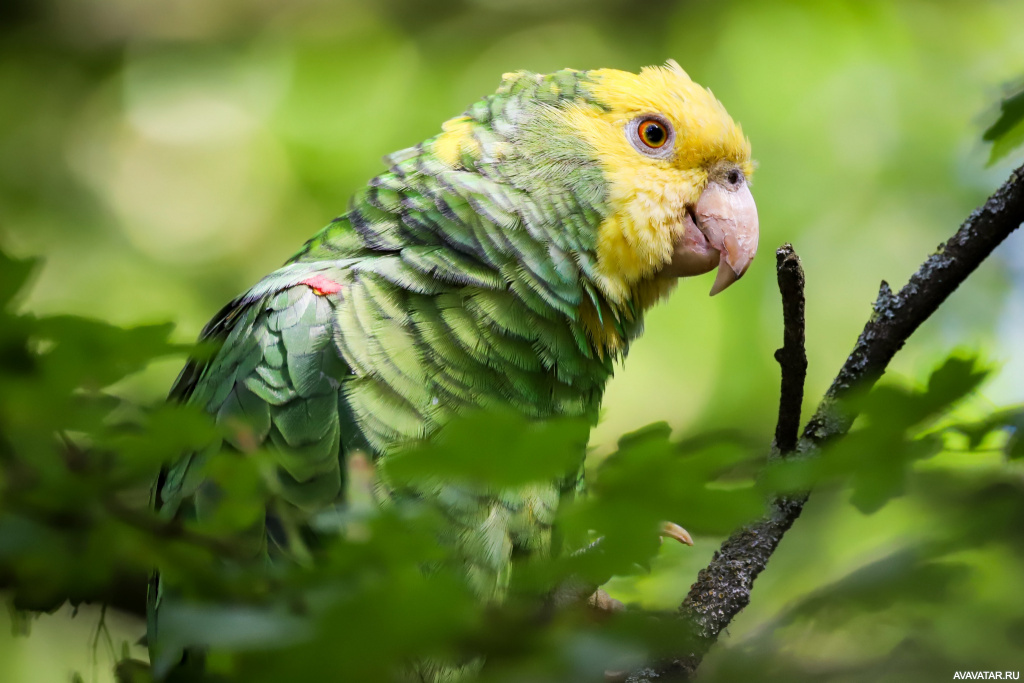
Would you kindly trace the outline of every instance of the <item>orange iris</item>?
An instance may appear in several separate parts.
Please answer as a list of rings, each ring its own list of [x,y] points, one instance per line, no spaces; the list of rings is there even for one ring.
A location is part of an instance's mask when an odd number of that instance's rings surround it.
[[[662,147],[668,139],[668,133],[664,125],[659,121],[655,119],[646,119],[639,124],[638,129],[638,134],[642,142],[649,147],[656,149]]]

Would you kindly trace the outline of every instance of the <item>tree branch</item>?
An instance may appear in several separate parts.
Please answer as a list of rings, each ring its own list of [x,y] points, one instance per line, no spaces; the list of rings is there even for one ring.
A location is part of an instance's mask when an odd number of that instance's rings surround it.
[[[814,415],[804,430],[801,449],[820,444],[847,431],[856,415],[837,409],[837,400],[845,396],[853,386],[870,388],[884,372],[888,364],[910,336],[991,253],[998,245],[1024,222],[1024,165],[1011,173],[1009,179],[980,207],[972,212],[956,233],[925,261],[898,294],[893,294],[887,282],[883,281],[870,318],[859,337],[852,352],[836,377]]]
[[[883,280],[871,315],[849,356],[804,431],[796,450],[809,451],[847,432],[857,414],[839,403],[853,387],[871,388],[912,333],[931,316],[956,288],[977,268],[1006,237],[1024,223],[1024,167],[1020,167],[979,209],[975,209],[954,235],[930,256],[896,295]],[[692,623],[692,639],[684,645],[687,653],[631,675],[629,683],[646,683],[690,679],[719,634],[749,602],[751,587],[784,535],[802,511],[807,495],[774,500],[768,518],[735,532],[715,554],[710,564],[702,570],[679,610],[680,617]],[[776,446],[783,455],[791,437],[793,388],[800,365],[790,354],[790,313],[797,310],[793,294],[783,287],[784,247],[779,250],[779,276],[786,322],[786,343],[776,355],[783,371],[779,421],[776,431]]]

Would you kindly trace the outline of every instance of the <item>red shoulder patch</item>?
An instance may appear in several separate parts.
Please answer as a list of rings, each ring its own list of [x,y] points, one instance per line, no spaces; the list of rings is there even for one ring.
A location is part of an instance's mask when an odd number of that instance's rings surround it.
[[[338,293],[342,288],[341,284],[321,274],[317,273],[300,282],[300,284],[310,287],[314,293],[319,296],[324,296]]]

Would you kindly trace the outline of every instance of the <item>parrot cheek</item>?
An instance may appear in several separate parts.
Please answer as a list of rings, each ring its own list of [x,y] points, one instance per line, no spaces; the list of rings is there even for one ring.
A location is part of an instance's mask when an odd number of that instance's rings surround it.
[[[717,249],[710,245],[705,235],[697,226],[692,211],[687,210],[683,220],[683,230],[675,242],[671,261],[661,271],[662,276],[679,278],[699,275],[709,272],[719,265],[720,253]]]

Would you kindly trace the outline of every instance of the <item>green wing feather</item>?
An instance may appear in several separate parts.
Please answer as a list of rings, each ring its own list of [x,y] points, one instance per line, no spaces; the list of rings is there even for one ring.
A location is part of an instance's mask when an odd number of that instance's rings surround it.
[[[283,268],[225,307],[204,330],[200,339],[221,344],[210,362],[188,364],[171,390],[172,399],[192,403],[215,415],[228,445],[239,450],[249,450],[270,442],[287,501],[301,508],[317,508],[337,501],[342,489],[342,424],[350,425],[352,421],[341,392],[341,381],[351,373],[335,341],[337,330],[336,310],[345,292],[320,293],[302,282],[313,276],[341,279],[342,273],[320,265],[298,264]],[[202,453],[188,454],[163,472],[155,491],[155,505],[167,516],[196,515],[211,504],[217,492],[201,486],[203,464],[223,445],[218,442]]]

